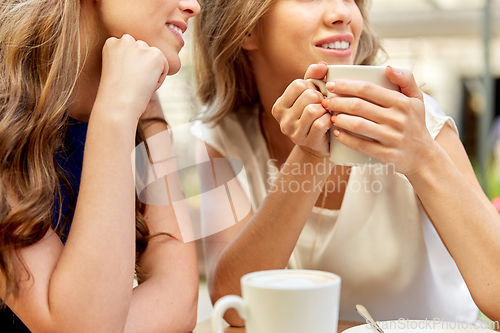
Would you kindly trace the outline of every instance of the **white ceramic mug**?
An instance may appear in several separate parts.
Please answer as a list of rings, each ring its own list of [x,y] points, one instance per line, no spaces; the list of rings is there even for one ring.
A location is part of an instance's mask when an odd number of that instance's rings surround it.
[[[383,87],[389,89],[400,91],[399,87],[391,82],[387,77],[385,73],[386,66],[372,66],[350,65],[329,65],[326,78],[326,82],[332,81],[336,79],[340,79],[366,81]],[[338,127],[332,126],[330,133],[330,160],[335,163],[341,165],[346,165],[350,166],[355,165],[378,164],[380,162],[371,156],[358,152],[342,144],[333,136],[333,131]],[[321,80],[309,79],[309,81],[316,85],[320,90],[324,96],[331,97],[336,95],[326,90],[325,82]],[[370,138],[350,132],[349,133],[367,140],[373,140]]]
[[[241,279],[242,297],[231,295],[222,297],[215,303],[212,318],[212,332],[217,333],[223,333],[223,315],[230,308],[236,309],[240,317],[244,319],[247,333],[302,333],[306,332],[319,333],[333,333],[337,332],[339,309],[341,279],[338,275],[326,272],[309,270],[283,270],[262,271],[246,274]]]

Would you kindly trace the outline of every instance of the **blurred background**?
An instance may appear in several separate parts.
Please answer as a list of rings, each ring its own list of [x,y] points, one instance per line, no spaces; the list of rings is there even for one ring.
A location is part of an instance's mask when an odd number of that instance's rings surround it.
[[[387,64],[411,70],[422,90],[436,99],[448,115],[454,118],[459,129],[461,139],[473,164],[477,176],[489,198],[497,204],[500,196],[500,48],[500,0],[372,0],[370,18],[375,30],[382,39],[388,55],[379,65]],[[172,128],[189,122],[199,108],[195,98],[191,52],[191,37],[189,29],[185,36],[186,45],[181,52],[182,67],[179,73],[167,79],[158,92],[166,118]],[[204,281],[205,267],[200,243],[198,247],[201,282],[200,287],[200,299],[198,319],[203,320],[210,316],[211,306]],[[173,136],[177,146],[188,159],[194,155],[193,141],[185,130]],[[197,191],[196,175],[185,179],[184,191]]]

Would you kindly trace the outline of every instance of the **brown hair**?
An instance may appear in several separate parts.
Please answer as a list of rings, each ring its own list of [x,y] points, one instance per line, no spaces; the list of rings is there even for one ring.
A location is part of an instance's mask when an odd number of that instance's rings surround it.
[[[194,35],[194,69],[198,92],[198,97],[206,107],[199,116],[204,122],[218,122],[227,114],[243,105],[257,103],[259,98],[249,58],[241,46],[245,37],[255,26],[263,15],[268,11],[274,0],[201,0],[201,13],[195,18]],[[356,0],[364,21],[363,29],[355,59],[355,64],[369,65],[373,63],[377,54],[382,48],[379,40],[374,33],[367,16],[367,9],[369,0]]]
[[[60,182],[69,189],[68,182],[54,159],[55,154],[62,150],[68,121],[68,109],[73,91],[83,65],[86,47],[80,44],[81,39],[80,0],[3,0],[0,6],[0,224],[0,270],[6,280],[5,298],[18,295],[19,290],[18,283],[20,275],[13,264],[19,249],[29,246],[41,240],[52,225],[53,206],[57,201],[60,209],[63,203]],[[137,257],[146,249],[149,231],[143,219],[145,205],[136,205]],[[56,231],[60,237],[70,220],[59,215]],[[15,208],[11,207],[7,199],[7,191],[20,202]]]

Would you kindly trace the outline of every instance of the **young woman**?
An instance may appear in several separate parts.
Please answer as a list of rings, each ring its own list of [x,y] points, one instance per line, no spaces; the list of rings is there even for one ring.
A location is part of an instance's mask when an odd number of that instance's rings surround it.
[[[132,1],[104,0],[4,0],[0,8],[0,195],[0,297],[32,332],[190,332],[196,324],[198,278],[194,244],[184,244],[171,206],[145,206],[136,201],[131,155],[136,145],[136,131],[146,138],[167,128],[159,104],[153,95],[166,76],[176,73],[180,67],[179,51],[183,45],[182,33],[186,30],[188,19],[199,13],[199,4],[194,0],[154,0]],[[16,317],[5,315],[0,326],[10,331],[19,329],[22,324]],[[136,272],[140,286],[132,288]]]
[[[207,259],[209,288],[213,302],[226,294],[240,294],[239,278],[247,272],[288,267],[332,271],[342,276],[341,320],[360,320],[354,304],[364,304],[377,320],[439,318],[450,321],[475,322],[478,312],[474,300],[487,315],[498,315],[500,308],[496,295],[500,295],[500,287],[491,280],[500,273],[500,219],[480,188],[457,134],[453,120],[446,115],[432,98],[421,93],[410,73],[387,67],[386,74],[391,81],[400,86],[402,92],[395,92],[360,81],[337,81],[328,85],[330,90],[342,96],[325,100],[312,84],[299,78],[324,78],[327,71],[326,63],[339,65],[372,64],[380,48],[366,17],[367,0],[235,0],[230,2],[219,0],[205,0],[195,28],[199,95],[205,106],[192,132],[205,141],[213,158],[227,157],[242,160],[247,173],[252,211],[243,221],[206,239],[205,246]],[[365,141],[340,130],[334,132],[336,139],[353,149],[366,153],[396,168],[332,166],[328,164],[329,147],[327,133],[333,123],[340,128],[375,138],[374,142]],[[232,325],[243,325],[242,321],[233,310],[225,317]],[[328,111],[342,112],[335,119]]]

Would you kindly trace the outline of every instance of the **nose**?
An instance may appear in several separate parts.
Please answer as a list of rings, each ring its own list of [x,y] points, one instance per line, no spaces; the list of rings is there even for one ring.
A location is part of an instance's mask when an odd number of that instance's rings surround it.
[[[180,10],[184,13],[188,14],[188,18],[195,16],[200,12],[200,6],[197,0],[180,0],[179,5]]]
[[[352,14],[350,8],[346,6],[343,0],[332,0],[325,2],[327,7],[325,10],[325,23],[328,25],[338,26],[343,25],[349,25],[352,20]]]

